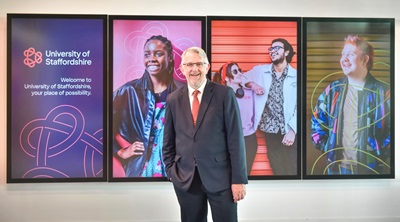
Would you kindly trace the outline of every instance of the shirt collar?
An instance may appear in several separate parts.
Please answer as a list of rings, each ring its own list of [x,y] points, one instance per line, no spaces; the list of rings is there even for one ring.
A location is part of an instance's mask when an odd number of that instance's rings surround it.
[[[348,77],[348,81],[349,85],[355,88],[355,89],[360,91],[363,90],[365,83],[366,82],[365,79],[360,81],[358,81]]]
[[[289,63],[285,68],[282,73],[282,76],[285,77],[289,74],[288,73]],[[276,71],[273,65],[271,67],[271,71],[274,76],[276,76]]]
[[[205,86],[207,82],[207,79],[205,79],[205,81],[200,85],[201,86],[197,89],[198,91],[199,89],[201,96],[204,91]],[[189,93],[190,96],[194,94],[192,93],[196,90],[193,88],[189,85],[188,85],[188,89]]]

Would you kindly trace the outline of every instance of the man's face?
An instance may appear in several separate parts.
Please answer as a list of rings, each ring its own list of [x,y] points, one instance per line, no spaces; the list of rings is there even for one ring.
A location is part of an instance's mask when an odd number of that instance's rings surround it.
[[[363,56],[361,51],[357,49],[358,48],[354,45],[350,44],[345,44],[343,49],[342,51],[342,55],[340,61],[341,66],[344,74],[348,76],[355,77],[357,77],[361,75],[363,67],[365,68]]]
[[[202,83],[206,80],[206,75],[210,67],[210,65],[205,63],[204,59],[197,53],[195,52],[189,52],[182,56],[182,63],[180,67],[181,72],[185,75],[186,78],[188,83],[191,87],[195,89],[199,88]]]
[[[275,42],[271,45],[271,49],[273,49],[269,52],[272,63],[276,65],[283,63],[286,59],[286,57],[284,49],[284,44],[280,42]]]

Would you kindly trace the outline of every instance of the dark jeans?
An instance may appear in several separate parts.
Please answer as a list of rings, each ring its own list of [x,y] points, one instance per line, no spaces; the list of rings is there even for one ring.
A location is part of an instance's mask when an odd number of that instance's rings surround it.
[[[297,175],[297,137],[294,142],[292,146],[286,146],[282,144],[283,136],[279,131],[277,134],[271,133],[267,133],[263,133],[266,142],[267,150],[267,155],[274,175]]]
[[[246,157],[247,169],[247,173],[249,176],[254,162],[254,161],[257,151],[258,144],[257,141],[256,133],[254,133],[250,135],[244,137],[246,150]]]

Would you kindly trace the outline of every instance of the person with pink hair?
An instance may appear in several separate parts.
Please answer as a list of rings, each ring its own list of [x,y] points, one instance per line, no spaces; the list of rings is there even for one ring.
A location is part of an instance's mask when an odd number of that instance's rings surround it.
[[[385,162],[386,158],[390,155],[390,143],[391,139],[390,128],[390,89],[389,84],[382,82],[372,76],[370,72],[373,68],[374,54],[373,47],[364,39],[358,36],[353,35],[349,35],[345,38],[340,61],[340,65],[345,77],[335,81],[328,85],[318,98],[311,119],[311,138],[315,147],[327,154],[327,164],[323,174],[337,175],[350,174],[377,174],[384,173],[388,166]]]

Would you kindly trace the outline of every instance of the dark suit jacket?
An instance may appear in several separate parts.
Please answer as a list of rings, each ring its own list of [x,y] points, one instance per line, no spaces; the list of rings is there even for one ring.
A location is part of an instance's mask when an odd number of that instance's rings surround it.
[[[244,140],[241,123],[240,114],[235,95],[232,89],[228,87],[207,80],[200,106],[196,127],[194,127],[191,115],[191,111],[188,93],[188,86],[183,87],[170,94],[167,99],[167,106],[165,118],[164,134],[163,155],[164,162],[167,170],[167,175],[178,189],[188,190],[193,179],[196,164],[201,179],[204,186],[209,192],[216,192],[230,188],[232,184],[247,184],[246,158]]]

